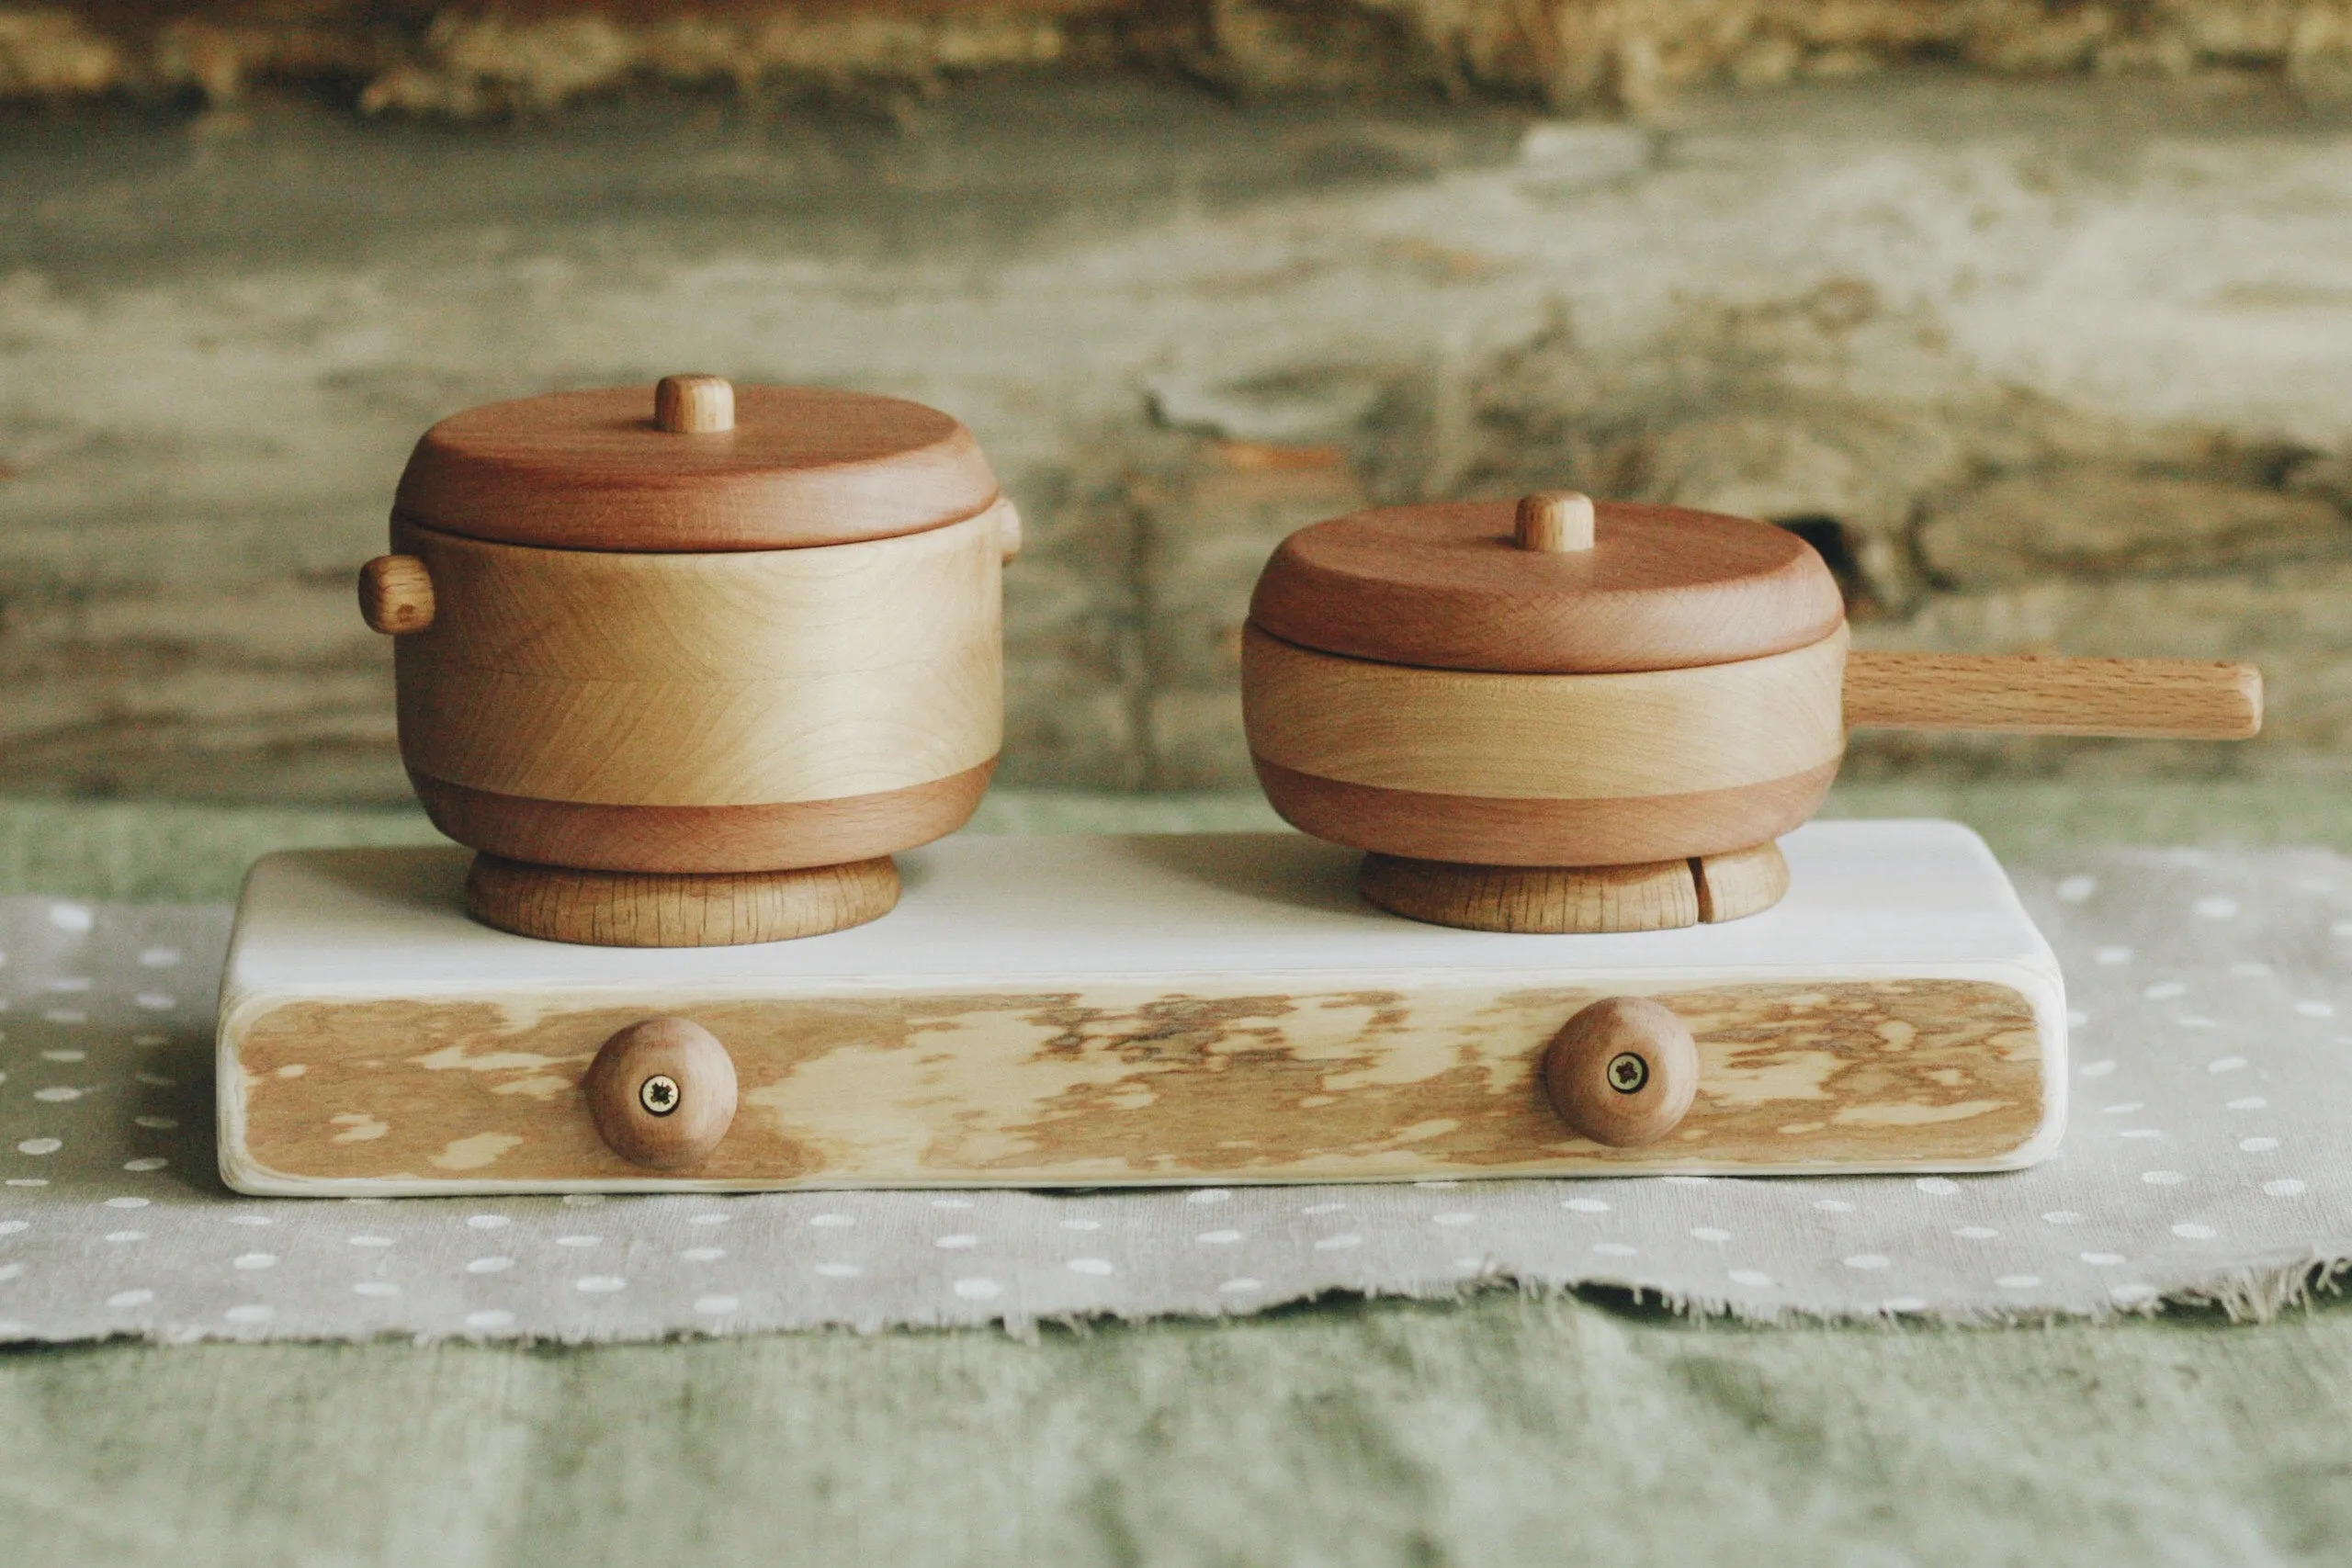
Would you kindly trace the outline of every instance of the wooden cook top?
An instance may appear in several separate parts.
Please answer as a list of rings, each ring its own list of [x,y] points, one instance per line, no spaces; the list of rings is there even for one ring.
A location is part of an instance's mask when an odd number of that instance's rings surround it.
[[[1592,548],[1549,554],[1517,547],[1511,502],[1466,502],[1389,507],[1357,513],[1297,531],[1276,549],[1254,592],[1250,619],[1272,636],[1317,650],[1388,663],[1507,673],[1590,673],[1676,669],[1766,657],[1817,643],[1844,621],[1842,597],[1826,564],[1804,539],[1760,521],[1663,506],[1600,502]]]
[[[1950,823],[1836,822],[1807,825],[1785,841],[1794,886],[1784,902],[1751,919],[1675,931],[1596,935],[1512,935],[1441,928],[1383,914],[1354,896],[1351,853],[1296,835],[950,840],[905,854],[906,898],[888,917],[829,935],[741,948],[594,949],[508,936],[464,917],[461,853],[433,850],[301,852],[263,860],[245,886],[221,1000],[220,1078],[223,1175],[240,1191],[344,1194],[974,1184],[1031,1187],[1590,1174],[2009,1168],[2046,1154],[2064,1122],[2065,1009],[2057,964],[1980,840]],[[1562,1022],[1603,996],[1651,997],[1689,1024],[1701,1059],[1696,1101],[1671,1136],[1640,1148],[1607,1148],[1575,1135],[1546,1105],[1535,1070]],[[582,1082],[608,1037],[661,1018],[686,1018],[721,1043],[740,1082],[740,1111],[707,1163],[679,1171],[630,1166],[600,1139]]]

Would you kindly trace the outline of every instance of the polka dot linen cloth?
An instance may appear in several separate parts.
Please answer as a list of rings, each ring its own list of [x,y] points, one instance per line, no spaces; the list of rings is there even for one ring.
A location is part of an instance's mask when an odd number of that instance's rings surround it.
[[[1679,1178],[1047,1194],[914,1192],[374,1201],[241,1199],[213,1175],[209,1031],[227,910],[94,907],[41,898],[0,899],[0,1339],[354,1337],[626,1339],[837,1325],[860,1327],[1247,1312],[1332,1291],[1440,1298],[1487,1283],[1620,1285],[1690,1307],[1753,1316],[1901,1316],[1970,1322],[2148,1308],[2166,1299],[2211,1299],[2256,1314],[2274,1309],[2352,1251],[2352,863],[2324,852],[2104,852],[2018,874],[2021,889],[2064,963],[2075,1016],[2069,1131],[2060,1156],[2030,1172],[1967,1177],[1739,1179]]]

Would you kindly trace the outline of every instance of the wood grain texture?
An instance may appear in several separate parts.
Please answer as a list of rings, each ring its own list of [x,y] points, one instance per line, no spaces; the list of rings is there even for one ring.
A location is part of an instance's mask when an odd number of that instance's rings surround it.
[[[726,682],[885,669],[955,657],[998,624],[989,604],[1001,596],[1001,535],[993,511],[962,523],[903,537],[823,547],[764,551],[655,554],[537,548],[484,542],[395,521],[394,546],[425,562],[435,585],[443,621],[412,656],[486,671],[584,681]]]
[[[1614,800],[1520,800],[1386,789],[1324,779],[1252,758],[1261,786],[1276,813],[1303,831],[1332,843],[1416,859],[1508,865],[1593,867],[1663,861],[1736,851],[1778,837],[1807,820],[1825,798],[1837,773],[1837,762],[1776,781],[1739,788]]]
[[[1531,933],[1642,931],[1685,928],[1701,922],[1702,910],[1690,860],[1579,868],[1456,863],[1371,853],[1359,869],[1358,888],[1369,902],[1406,918],[1465,930]]]
[[[683,441],[658,428],[651,389],[641,387],[561,393],[469,409],[433,425],[416,445],[396,491],[395,515],[441,531],[515,544],[602,551],[675,552],[768,550],[879,539],[936,528],[974,517],[997,498],[998,481],[968,430],[945,413],[907,400],[841,391],[744,385],[733,388],[735,428],[703,440]]]
[[[1770,908],[1787,894],[1791,879],[1778,844],[1767,842],[1741,852],[1646,863],[1577,867],[1471,864],[1368,853],[1359,870],[1358,887],[1367,900],[1387,910],[1424,922],[1470,930],[1533,933],[1588,933],[1671,930],[1746,918]]]
[[[393,554],[375,558],[362,566],[357,581],[358,603],[364,622],[378,634],[396,636],[424,631],[434,622],[436,605],[433,581],[424,562],[413,555]]]
[[[1544,554],[1517,548],[1513,503],[1435,503],[1380,508],[1317,524],[1293,534],[1275,550],[1256,584],[1249,618],[1264,631],[1303,648],[1394,664],[1490,672],[1562,674],[1665,670],[1761,658],[1819,643],[1844,624],[1843,599],[1825,563],[1802,538],[1761,522],[1668,507],[1600,503],[1591,549]]]
[[[1702,1067],[1690,1029],[1669,1009],[1648,998],[1611,997],[1588,1006],[1571,1017],[1547,1046],[1542,1063],[1542,1082],[1548,1100],[1569,1130],[1610,1147],[1638,1147],[1657,1143],[1673,1132],[1687,1112],[1700,1086]]]
[[[718,1186],[983,1183],[1042,1186],[1195,1180],[1397,1179],[1702,1168],[1773,1171],[1996,1162],[2033,1141],[2044,1120],[2044,1069],[2031,1004],[2006,985],[1962,979],[1627,983],[1544,987],[1434,976],[1408,987],[1291,991],[1202,985],[1093,983],[1077,989],[697,1000],[653,994],[593,1002],[550,996],[277,1002],[224,1020],[224,1081],[235,1089],[223,1139],[232,1176],[255,1187],[304,1179],[412,1190],[643,1179],[597,1136],[578,1085],[604,1040],[649,1016],[686,1015],[724,1041],[741,1083],[736,1123],[695,1180]],[[1671,1135],[1645,1148],[1610,1149],[1563,1128],[1537,1083],[1544,1049],[1568,1017],[1606,995],[1647,995],[1688,1023],[1701,1060],[1697,1099]]]
[[[2196,660],[1962,655],[1855,650],[1848,656],[1844,715],[1849,727],[2222,740],[2252,738],[2262,727],[2263,692],[2260,671],[2250,664]]]
[[[1701,920],[1711,924],[1746,918],[1774,906],[1787,894],[1791,874],[1778,843],[1768,841],[1745,850],[1695,857],[1691,862]]]
[[[664,1017],[634,1023],[614,1033],[597,1051],[582,1083],[582,1095],[596,1132],[606,1146],[632,1165],[658,1171],[688,1170],[704,1163],[721,1143],[738,1110],[739,1084],[731,1058],[717,1037],[689,1019]]]
[[[723,378],[704,374],[684,374],[664,377],[655,385],[654,423],[664,434],[709,434],[730,432],[736,427],[733,386]]]
[[[477,855],[466,883],[466,908],[474,918],[501,931],[548,941],[587,945],[643,948],[726,946],[791,940],[843,930],[878,918],[897,904],[901,884],[895,865],[888,857],[793,870],[692,875],[578,870]]]
[[[825,800],[763,806],[634,807],[533,799],[474,790],[412,772],[410,781],[434,825],[457,842],[508,859],[586,869],[659,873],[712,873],[796,869],[888,855],[944,837],[968,822],[990,783],[995,758],[959,773],[897,790]]]
[[[1610,800],[1729,790],[1776,781],[1837,762],[1845,746],[1839,682],[1848,640],[1841,626],[1818,643],[1766,658],[1684,669],[1595,675],[1504,674],[1385,664],[1301,649],[1252,626],[1245,629],[1242,660],[1244,721],[1252,754],[1297,773],[1385,789],[1504,799]]]
[[[874,795],[960,774],[995,757],[1002,739],[1001,545],[996,516],[989,513],[908,537],[814,549],[684,555],[552,550],[489,543],[395,523],[396,542],[428,563],[441,603],[434,627],[395,644],[402,756],[413,773],[499,795],[610,805],[693,807],[756,806]]]

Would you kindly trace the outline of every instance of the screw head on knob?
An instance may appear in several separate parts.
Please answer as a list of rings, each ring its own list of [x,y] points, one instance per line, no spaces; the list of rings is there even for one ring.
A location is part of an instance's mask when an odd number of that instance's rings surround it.
[[[714,1152],[730,1126],[737,1106],[738,1083],[730,1055],[712,1032],[686,1019],[672,1017],[635,1023],[613,1034],[599,1051],[582,1082],[593,1121],[603,1142],[625,1161],[653,1170],[678,1170],[699,1165]]]
[[[644,1110],[654,1116],[668,1116],[677,1110],[682,1099],[681,1090],[675,1079],[665,1074],[657,1074],[647,1077],[639,1086],[638,1098]]]
[[[1657,1142],[1679,1125],[1692,1102],[1701,1072],[1696,1046],[1690,1030],[1671,1010],[1652,999],[1608,998],[1578,1011],[1556,1034],[1543,1057],[1542,1078],[1548,1099],[1565,1123],[1577,1134],[1610,1146],[1631,1147]]]

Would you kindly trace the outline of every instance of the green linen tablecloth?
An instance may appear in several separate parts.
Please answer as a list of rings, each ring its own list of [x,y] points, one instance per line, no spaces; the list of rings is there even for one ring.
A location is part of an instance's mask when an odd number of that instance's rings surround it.
[[[1683,1319],[1622,1299],[1495,1294],[1449,1307],[1335,1300],[1248,1319],[1050,1330],[1034,1343],[990,1332],[804,1335],[670,1345],[515,1350],[450,1345],[97,1347],[0,1351],[0,1563],[1380,1563],[2075,1562],[2275,1563],[2352,1559],[2352,1311],[2328,1303],[2256,1325],[2203,1314],[2008,1329],[1747,1327]],[[168,902],[225,899],[252,856],[280,845],[428,840],[414,814],[26,803],[0,807],[0,889]],[[2352,844],[2352,804],[2323,786],[1991,786],[1848,789],[1838,810],[1960,816],[2013,858],[2078,841]],[[996,830],[1263,826],[1255,800],[1108,800],[1001,795],[981,824]]]

